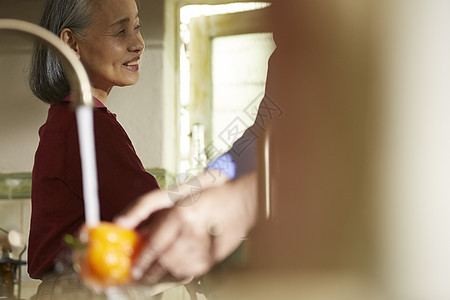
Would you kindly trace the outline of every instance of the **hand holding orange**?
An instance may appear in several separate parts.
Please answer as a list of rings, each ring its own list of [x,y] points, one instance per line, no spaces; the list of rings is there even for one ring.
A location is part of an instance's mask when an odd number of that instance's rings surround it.
[[[112,223],[102,222],[96,227],[87,229],[88,241],[88,246],[86,251],[82,256],[80,265],[81,269],[80,274],[84,281],[89,285],[104,287],[122,285],[131,282],[131,269],[134,256],[139,248],[141,239],[138,233],[134,230],[126,229]]]

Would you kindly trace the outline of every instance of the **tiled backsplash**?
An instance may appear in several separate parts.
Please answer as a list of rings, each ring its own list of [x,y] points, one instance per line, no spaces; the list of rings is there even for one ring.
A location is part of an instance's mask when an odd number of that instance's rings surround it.
[[[0,174],[0,199],[26,199],[31,197],[31,173],[14,173],[10,174]]]
[[[14,199],[31,199],[31,173],[21,173],[1,174],[0,172],[0,201],[3,199],[11,200]],[[162,189],[166,188],[169,180],[168,174],[166,170],[161,168],[153,168],[146,170],[150,173],[155,176],[157,180],[159,185]]]

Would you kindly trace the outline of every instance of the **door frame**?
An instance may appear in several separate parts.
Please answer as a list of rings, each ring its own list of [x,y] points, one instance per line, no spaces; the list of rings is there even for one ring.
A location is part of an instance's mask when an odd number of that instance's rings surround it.
[[[205,125],[205,145],[209,145],[212,141],[212,62],[211,58],[212,50],[212,40],[217,37],[254,33],[263,33],[272,32],[269,20],[269,12],[270,6],[265,8],[242,12],[209,16],[203,16],[191,19],[190,26],[190,42],[189,46],[190,58],[190,103],[189,108],[191,129],[193,124],[199,123]]]

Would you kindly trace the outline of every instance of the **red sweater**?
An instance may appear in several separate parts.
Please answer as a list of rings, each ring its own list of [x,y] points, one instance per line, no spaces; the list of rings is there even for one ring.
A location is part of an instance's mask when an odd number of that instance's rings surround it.
[[[42,274],[53,269],[56,261],[65,259],[60,255],[65,247],[63,240],[64,234],[74,234],[84,222],[84,207],[82,193],[81,168],[75,112],[70,106],[69,100],[65,100],[61,103],[50,106],[46,123],[39,130],[40,142],[35,155],[35,160],[32,175],[32,210],[28,254],[28,272],[32,278],[41,278]],[[126,133],[113,114],[98,100],[94,99],[95,104],[94,115],[94,124],[96,151],[98,171],[98,179],[101,219],[105,221],[110,221],[139,196],[158,187],[156,180],[152,175],[146,172],[132,145]]]

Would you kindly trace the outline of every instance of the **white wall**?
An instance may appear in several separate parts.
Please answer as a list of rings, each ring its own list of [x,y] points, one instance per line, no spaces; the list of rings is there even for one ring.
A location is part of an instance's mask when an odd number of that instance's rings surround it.
[[[29,59],[29,52],[18,51],[11,53],[0,52],[0,64],[2,67],[0,70],[0,144],[0,172],[10,172],[31,171],[34,153],[38,142],[37,128],[45,121],[47,110],[47,106],[39,101],[34,97],[24,81],[24,69]]]
[[[26,80],[26,73],[30,58],[32,41],[22,38],[11,37],[4,33],[0,32],[0,75],[0,173],[19,172],[27,172],[31,171],[35,151],[38,141],[37,129],[46,120],[47,106],[39,101],[32,94],[28,87]],[[15,18],[29,21],[34,23],[38,22],[41,0],[35,1],[0,1],[0,18]]]
[[[145,52],[141,61],[141,75],[139,83],[133,87],[114,88],[111,93],[106,104],[112,112],[117,113],[117,117],[119,121],[124,127],[133,143],[139,156],[146,167],[162,167],[163,155],[162,143],[164,136],[163,118],[161,113],[164,104],[162,100],[162,43],[156,45],[147,44]]]

